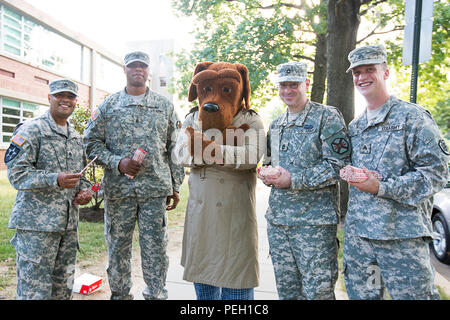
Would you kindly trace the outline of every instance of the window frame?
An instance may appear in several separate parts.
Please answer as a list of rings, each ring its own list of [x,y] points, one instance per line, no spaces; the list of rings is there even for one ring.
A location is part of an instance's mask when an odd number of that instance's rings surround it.
[[[7,97],[0,96],[0,130],[1,128],[0,148],[4,149],[8,148],[9,144],[10,144],[9,139],[6,143],[4,140],[4,137],[12,137],[12,131],[11,133],[3,131],[4,126],[8,127],[12,127],[14,131],[14,127],[18,125],[9,123],[3,121],[3,117],[6,116],[10,118],[18,119],[20,123],[28,119],[34,118],[34,117],[38,116],[40,105],[19,100]],[[6,108],[19,111],[19,116],[15,115],[11,115],[4,112],[3,108]],[[7,100],[19,103],[19,107],[13,106],[5,105],[3,100]],[[24,117],[24,112],[33,112],[33,117]],[[30,105],[35,107],[35,110],[31,111],[23,105]]]

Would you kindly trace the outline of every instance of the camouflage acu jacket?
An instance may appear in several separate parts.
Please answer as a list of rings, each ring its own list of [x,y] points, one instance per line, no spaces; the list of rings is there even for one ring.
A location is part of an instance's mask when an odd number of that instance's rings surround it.
[[[145,197],[159,197],[171,195],[173,190],[178,191],[184,178],[184,168],[174,163],[171,158],[171,153],[176,143],[178,131],[181,124],[171,102],[161,95],[148,89],[140,105],[123,90],[106,98],[92,114],[86,126],[84,143],[89,159],[99,156],[96,161],[105,167],[104,177],[102,183],[107,198],[121,198],[130,196]],[[132,158],[137,148],[143,148],[147,153],[142,164],[142,168],[138,175],[133,179],[128,178],[118,170],[119,161],[123,158]]]
[[[342,115],[337,108],[323,105],[309,101],[295,120],[288,123],[287,119],[288,111],[273,121],[270,126],[267,141],[267,157],[263,160],[264,164],[278,165],[286,169],[291,175],[291,187],[287,189],[272,188],[269,200],[269,206],[266,217],[270,223],[282,225],[314,225],[337,224],[339,212],[339,189],[337,185],[339,178],[339,170],[350,162],[350,155],[351,149],[345,123]]]
[[[27,230],[57,232],[76,229],[78,224],[78,209],[71,204],[79,190],[90,188],[89,182],[83,178],[75,189],[65,189],[58,186],[57,177],[59,172],[69,172],[73,173],[80,172],[86,164],[83,148],[82,137],[68,124],[68,135],[57,126],[49,112],[39,117],[28,120],[14,131],[5,159],[9,181],[18,191],[9,223],[9,227]]]
[[[351,122],[349,128],[352,146],[352,162],[353,166],[377,171],[382,177],[377,195],[358,191],[355,187],[350,187],[349,204],[346,220],[346,224],[352,224],[358,235],[364,237],[383,240],[390,239],[415,238],[432,235],[430,218],[432,207],[432,195],[442,189],[447,180],[448,170],[447,166],[448,158],[448,150],[444,141],[441,137],[437,126],[428,111],[417,105],[403,101],[392,96],[383,106],[375,119],[368,123],[366,112]]]

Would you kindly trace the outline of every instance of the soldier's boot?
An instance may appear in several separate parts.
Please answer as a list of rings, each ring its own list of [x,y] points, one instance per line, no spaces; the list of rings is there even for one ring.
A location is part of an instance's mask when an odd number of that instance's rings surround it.
[[[133,300],[134,298],[135,297],[131,294],[127,294],[123,295],[124,294],[114,293],[114,291],[111,295],[110,300]]]

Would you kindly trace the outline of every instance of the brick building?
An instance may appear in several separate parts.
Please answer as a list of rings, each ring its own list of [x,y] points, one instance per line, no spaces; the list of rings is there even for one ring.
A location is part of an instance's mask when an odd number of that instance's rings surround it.
[[[36,8],[21,0],[0,0],[0,152],[0,170],[5,169],[4,154],[16,125],[26,119],[38,116],[46,111],[48,107],[48,82],[60,78],[68,78],[76,82],[79,87],[79,95],[78,104],[93,107],[103,100],[108,94],[122,89],[124,80],[121,57],[116,56],[83,36],[67,28],[60,23]]]

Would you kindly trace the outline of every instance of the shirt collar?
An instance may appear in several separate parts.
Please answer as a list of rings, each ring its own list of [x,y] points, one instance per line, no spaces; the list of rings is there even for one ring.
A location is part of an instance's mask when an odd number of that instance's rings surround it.
[[[369,122],[367,119],[367,107],[361,116],[357,121],[358,125],[359,128],[364,129],[371,126],[374,126],[385,121],[390,111],[395,104],[396,98],[395,96],[390,96],[388,100],[381,106],[379,108],[381,109],[377,116]]]
[[[306,104],[300,111],[297,117],[293,123],[292,122],[288,122],[288,115],[289,111],[287,107],[285,111],[281,120],[281,126],[287,126],[291,124],[293,124],[297,126],[303,126],[303,125],[308,114],[311,109],[312,105],[311,101],[309,99]]]

